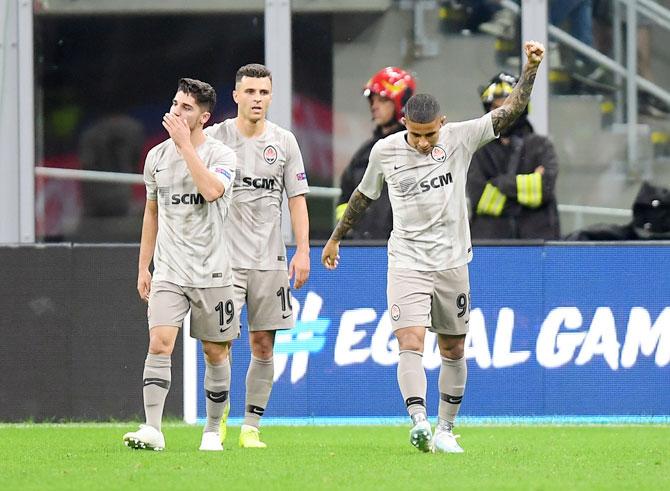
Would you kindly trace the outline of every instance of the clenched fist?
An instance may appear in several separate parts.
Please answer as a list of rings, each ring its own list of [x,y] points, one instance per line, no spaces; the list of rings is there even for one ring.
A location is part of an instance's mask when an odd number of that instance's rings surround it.
[[[524,51],[528,59],[528,64],[532,66],[538,66],[544,57],[545,49],[542,43],[534,41],[529,41],[524,43]]]

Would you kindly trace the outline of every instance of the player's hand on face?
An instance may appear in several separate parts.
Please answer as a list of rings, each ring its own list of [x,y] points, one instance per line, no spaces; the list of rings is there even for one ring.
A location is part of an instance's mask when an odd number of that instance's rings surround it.
[[[534,41],[529,41],[524,44],[524,51],[528,59],[528,63],[532,66],[536,66],[540,64],[540,63],[544,57],[545,49],[542,43]]]
[[[175,115],[170,113],[166,113],[163,118],[162,124],[172,139],[178,147],[181,147],[189,142],[190,142],[190,129],[185,119],[180,118]]]
[[[151,285],[151,274],[148,270],[144,270],[139,272],[138,276],[137,285],[137,289],[141,299],[148,302]]]
[[[338,265],[340,257],[339,254],[339,242],[329,239],[325,246],[323,250],[321,259],[322,263],[326,268],[330,270],[334,270]]]
[[[308,253],[301,251],[295,254],[292,259],[289,266],[289,280],[292,279],[295,272],[295,278],[293,286],[294,289],[300,289],[308,279],[310,270],[310,259]]]

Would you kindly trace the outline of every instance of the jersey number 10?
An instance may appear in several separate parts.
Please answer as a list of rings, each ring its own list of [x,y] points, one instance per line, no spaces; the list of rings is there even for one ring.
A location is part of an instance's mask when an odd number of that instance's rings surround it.
[[[280,299],[282,307],[282,311],[287,311],[288,306],[288,310],[292,310],[291,299],[290,288],[284,287],[280,287],[276,294]]]

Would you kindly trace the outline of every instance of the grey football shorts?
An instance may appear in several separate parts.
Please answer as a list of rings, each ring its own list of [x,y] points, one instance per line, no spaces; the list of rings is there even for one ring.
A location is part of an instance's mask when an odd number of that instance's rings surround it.
[[[237,311],[241,312],[244,305],[247,305],[247,319],[249,331],[267,331],[293,328],[295,324],[291,302],[291,295],[288,274],[286,270],[265,270],[233,269],[233,283],[235,295],[235,303]]]
[[[191,312],[190,333],[191,337],[205,341],[222,342],[238,339],[240,332],[238,311],[235,307],[233,286],[204,288],[182,287],[168,281],[152,281],[148,307],[148,320],[150,329],[156,326],[173,326],[181,328],[185,317],[190,308]]]
[[[436,333],[450,335],[462,335],[468,332],[470,308],[470,294],[468,264],[456,268],[439,271],[420,271],[396,268],[389,268],[387,279],[387,299],[391,324],[394,331],[401,328],[423,326]]]

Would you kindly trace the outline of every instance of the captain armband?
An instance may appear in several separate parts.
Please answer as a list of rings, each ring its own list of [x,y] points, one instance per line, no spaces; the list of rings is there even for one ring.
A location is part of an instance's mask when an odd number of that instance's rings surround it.
[[[507,198],[498,188],[490,183],[487,183],[476,208],[476,213],[481,215],[500,216],[504,208]]]
[[[520,174],[516,176],[517,190],[517,201],[522,205],[532,208],[538,208],[542,203],[542,175],[536,172],[529,174]]]

